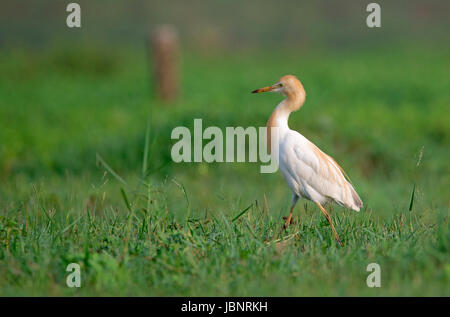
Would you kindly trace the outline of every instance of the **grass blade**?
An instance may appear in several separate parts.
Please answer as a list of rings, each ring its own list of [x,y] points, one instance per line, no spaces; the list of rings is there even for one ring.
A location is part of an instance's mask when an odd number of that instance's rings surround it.
[[[114,177],[125,185],[127,185],[126,181],[121,177],[105,162],[101,156],[97,153],[96,155],[97,161],[101,163],[110,174],[114,176]]]
[[[235,217],[232,219],[232,223],[233,222],[243,215],[246,212],[254,205],[252,204],[250,205],[242,211]]]
[[[410,203],[409,207],[409,211],[412,211],[414,199],[415,191],[416,184],[414,183],[413,189],[412,191]]]
[[[148,122],[147,125],[146,133],[144,150],[143,163],[142,172],[142,176],[145,177],[147,170],[148,156],[150,133],[150,122]]]
[[[131,212],[132,212],[131,207],[131,206],[128,199],[124,189],[122,187],[120,190],[124,201],[128,210]]]

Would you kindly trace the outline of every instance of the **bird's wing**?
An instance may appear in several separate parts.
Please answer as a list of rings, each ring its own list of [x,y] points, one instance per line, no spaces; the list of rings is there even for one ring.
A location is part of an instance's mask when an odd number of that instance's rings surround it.
[[[361,200],[351,184],[346,178],[343,169],[336,163],[334,159],[327,155],[311,142],[299,134],[292,138],[287,146],[292,150],[292,153],[289,165],[290,173],[293,173],[295,178],[306,183],[308,187],[325,197],[334,201],[351,209],[358,211],[363,205]]]

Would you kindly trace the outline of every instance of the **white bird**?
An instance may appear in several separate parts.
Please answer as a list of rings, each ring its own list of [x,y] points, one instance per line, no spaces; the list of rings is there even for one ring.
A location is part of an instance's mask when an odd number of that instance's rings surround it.
[[[305,198],[315,203],[327,219],[339,245],[341,241],[335,229],[330,216],[323,206],[327,203],[332,202],[356,211],[363,207],[363,203],[350,182],[346,174],[333,158],[322,152],[319,148],[297,131],[291,130],[288,125],[288,120],[290,113],[301,108],[305,101],[306,94],[302,84],[295,76],[285,75],[278,82],[270,86],[254,90],[253,93],[268,92],[277,92],[286,97],[274,110],[267,123],[267,134],[268,146],[270,150],[272,128],[276,128],[279,147],[279,167],[282,174],[292,192],[292,201],[289,215],[283,227],[285,229],[290,225],[294,208],[299,198]]]

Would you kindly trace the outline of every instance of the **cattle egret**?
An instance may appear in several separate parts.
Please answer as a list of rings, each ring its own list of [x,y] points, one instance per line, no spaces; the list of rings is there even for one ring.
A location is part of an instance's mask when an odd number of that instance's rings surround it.
[[[323,206],[327,203],[333,202],[358,212],[363,207],[363,203],[350,182],[346,174],[333,158],[324,153],[315,145],[298,132],[290,129],[287,124],[290,113],[301,108],[306,98],[306,94],[302,84],[295,76],[286,75],[273,85],[255,90],[251,93],[270,92],[277,92],[286,97],[274,110],[267,123],[267,138],[270,150],[272,128],[277,128],[279,151],[279,168],[284,178],[292,191],[292,199],[290,211],[282,230],[286,229],[290,225],[294,208],[299,198],[305,198],[315,203],[324,215],[331,227],[337,241],[341,246],[341,241],[333,224],[330,216]]]

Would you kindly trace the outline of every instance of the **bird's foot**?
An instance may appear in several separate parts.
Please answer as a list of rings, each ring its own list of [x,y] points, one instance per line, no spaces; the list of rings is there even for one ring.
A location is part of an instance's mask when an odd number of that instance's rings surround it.
[[[281,235],[282,232],[287,230],[287,229],[290,225],[294,223],[293,219],[292,218],[291,216],[290,218],[285,216],[283,217],[284,223],[282,227],[277,236],[277,239],[279,239]]]
[[[294,221],[292,217],[289,219],[289,224],[288,222],[288,218],[290,217],[284,216],[283,215],[284,224],[283,228],[286,229],[288,228],[286,227],[290,227],[288,226],[294,223]]]

